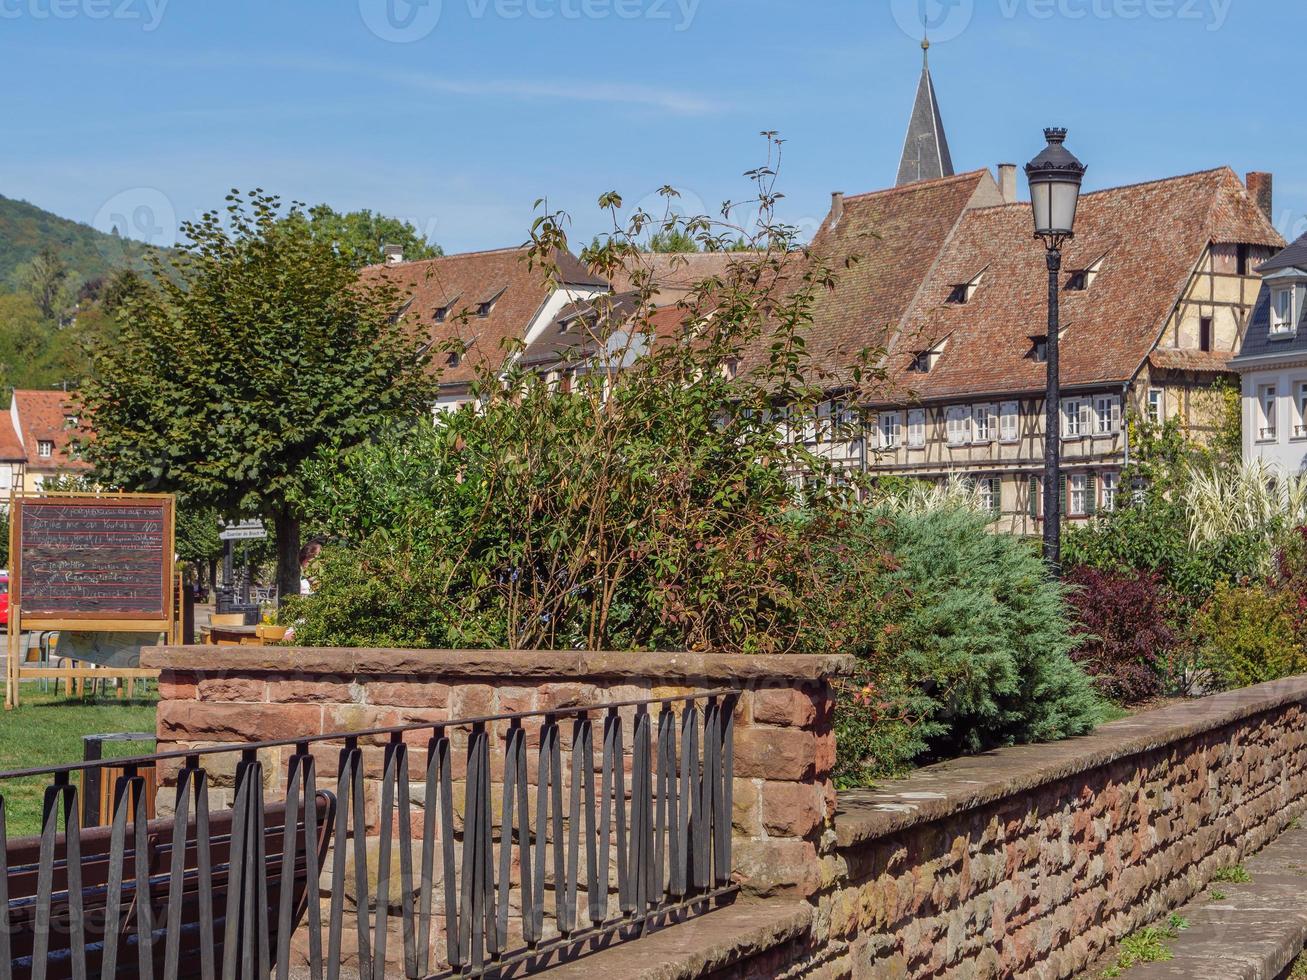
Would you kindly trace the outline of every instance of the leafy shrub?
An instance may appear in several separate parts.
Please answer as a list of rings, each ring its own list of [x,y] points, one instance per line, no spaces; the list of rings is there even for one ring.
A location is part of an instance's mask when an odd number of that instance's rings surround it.
[[[1083,566],[1075,569],[1065,578],[1071,589],[1069,600],[1075,619],[1078,644],[1071,657],[1083,666],[1103,695],[1127,704],[1145,700],[1161,693],[1167,656],[1178,639],[1170,624],[1170,604],[1155,573],[1129,574]]]
[[[1221,583],[1193,620],[1196,667],[1207,675],[1214,685],[1229,688],[1245,686],[1301,672],[1307,665],[1307,654],[1299,640],[1294,617],[1296,601],[1290,592],[1250,586],[1232,586]]]
[[[878,675],[870,690],[860,689],[841,706],[837,738],[840,754],[838,777],[846,784],[874,776],[885,759],[906,763],[922,756],[947,756],[1007,744],[1063,738],[1089,731],[1101,717],[1101,704],[1083,671],[1068,658],[1074,643],[1065,614],[1064,587],[1050,579],[1041,560],[1019,539],[986,531],[987,517],[961,508],[947,508],[920,514],[884,513],[876,523],[881,538],[897,565],[885,575],[894,588],[888,597],[899,600],[892,619],[858,651]],[[896,753],[874,757],[867,748],[890,736],[899,739]],[[884,724],[864,730],[869,708]]]

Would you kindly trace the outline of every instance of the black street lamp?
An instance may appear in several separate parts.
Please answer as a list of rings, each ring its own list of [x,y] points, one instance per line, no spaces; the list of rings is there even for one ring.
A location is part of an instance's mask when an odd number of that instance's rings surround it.
[[[1086,167],[1062,145],[1068,132],[1063,128],[1050,128],[1043,131],[1049,144],[1025,169],[1029,182],[1036,237],[1043,241],[1047,251],[1048,287],[1048,334],[1046,344],[1046,398],[1043,549],[1045,560],[1054,574],[1060,574],[1060,459],[1061,439],[1058,347],[1059,317],[1059,275],[1061,268],[1061,248],[1066,241],[1074,237],[1074,224],[1079,194]]]

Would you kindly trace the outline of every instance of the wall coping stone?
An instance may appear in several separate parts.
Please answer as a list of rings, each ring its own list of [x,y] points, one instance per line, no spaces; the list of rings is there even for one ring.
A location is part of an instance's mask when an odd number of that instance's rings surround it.
[[[837,846],[846,849],[914,826],[934,821],[1095,769],[1125,757],[1142,754],[1296,702],[1307,702],[1307,676],[1297,676],[1179,703],[1105,724],[1089,735],[1058,742],[1007,747],[918,769],[903,779],[881,781],[874,787],[840,792],[834,821]]]
[[[817,682],[851,674],[855,658],[845,655],[726,655],[679,653],[633,653],[562,651],[428,650],[378,648],[227,647],[194,645],[146,647],[142,650],[141,667],[191,673],[245,673],[355,675],[421,675],[424,680],[495,679],[571,680],[601,678],[620,680],[651,680],[659,683],[710,682],[732,687],[772,681]]]

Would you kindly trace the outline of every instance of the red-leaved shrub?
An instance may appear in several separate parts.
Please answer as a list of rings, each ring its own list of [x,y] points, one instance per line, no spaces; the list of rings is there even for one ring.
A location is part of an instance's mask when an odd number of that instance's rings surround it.
[[[1128,574],[1081,566],[1066,576],[1076,631],[1083,639],[1072,655],[1094,679],[1097,687],[1105,696],[1127,704],[1146,700],[1162,692],[1163,666],[1177,638],[1170,626],[1170,606],[1159,578],[1153,573]]]

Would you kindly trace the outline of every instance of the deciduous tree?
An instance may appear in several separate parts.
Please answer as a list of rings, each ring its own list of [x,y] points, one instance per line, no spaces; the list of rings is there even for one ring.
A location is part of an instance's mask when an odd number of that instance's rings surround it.
[[[399,296],[387,283],[361,284],[349,258],[313,230],[299,204],[284,210],[279,199],[258,190],[246,195],[231,193],[225,213],[213,211],[183,225],[184,245],[174,267],[137,281],[118,298],[119,337],[95,352],[95,376],[82,391],[83,417],[96,433],[83,447],[101,482],[123,488],[177,491],[195,508],[213,507],[226,516],[260,516],[274,520],[277,530],[278,584],[282,595],[299,593],[299,513],[295,505],[305,461],[321,452],[355,446],[391,419],[410,419],[426,410],[435,393],[424,340],[396,318]]]

